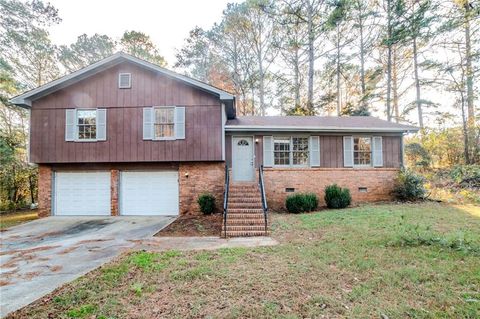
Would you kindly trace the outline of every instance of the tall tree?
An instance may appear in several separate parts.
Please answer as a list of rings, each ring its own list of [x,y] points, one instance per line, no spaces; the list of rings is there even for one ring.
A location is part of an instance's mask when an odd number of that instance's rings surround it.
[[[368,60],[373,52],[374,46],[378,39],[378,9],[373,0],[352,0],[351,13],[353,21],[353,26],[356,30],[355,35],[355,40],[357,54],[360,64],[360,74],[361,96],[359,108],[365,112],[367,112],[375,87],[371,85],[376,82],[374,78],[371,78],[367,75],[375,75],[370,71],[369,73],[367,66]]]
[[[160,55],[159,50],[148,35],[144,33],[136,31],[125,31],[120,41],[120,46],[122,50],[132,55],[137,57],[162,66],[166,66],[166,61],[164,57]]]
[[[52,44],[46,28],[51,25],[60,22],[57,10],[49,4],[45,4],[39,0],[24,2],[16,0],[0,0],[0,49],[4,62],[10,66],[13,78],[27,87],[32,88],[41,85],[58,77],[59,73],[56,57],[56,52],[57,48]]]
[[[60,46],[59,51],[59,60],[69,73],[80,69],[107,57],[114,52],[116,44],[111,38],[106,35],[93,34],[90,38],[87,34],[83,34],[78,37],[76,42],[68,46],[64,45]]]

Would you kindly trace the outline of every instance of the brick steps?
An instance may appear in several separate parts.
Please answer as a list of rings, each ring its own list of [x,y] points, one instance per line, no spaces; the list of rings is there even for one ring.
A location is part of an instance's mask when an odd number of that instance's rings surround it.
[[[267,230],[266,234],[265,231],[227,231],[226,236],[229,237],[245,237],[264,236],[269,236],[270,234],[271,233]]]
[[[261,197],[258,185],[254,184],[234,184],[229,187],[229,192],[226,227],[222,225],[222,235],[229,237],[265,236],[265,223]]]

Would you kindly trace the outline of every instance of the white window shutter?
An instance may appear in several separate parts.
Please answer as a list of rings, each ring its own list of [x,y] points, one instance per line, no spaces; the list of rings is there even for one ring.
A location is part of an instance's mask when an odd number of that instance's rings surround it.
[[[145,140],[149,140],[153,139],[153,119],[154,121],[153,112],[153,108],[149,107],[145,107],[147,108],[143,108],[143,139]]]
[[[97,109],[96,116],[96,139],[100,141],[105,141],[106,139],[106,132],[107,110],[105,109]]]
[[[185,139],[185,107],[175,107],[175,138],[178,139]]]
[[[320,149],[319,136],[310,136],[309,150],[310,164],[311,167],[319,167],[320,165]]]
[[[353,157],[353,137],[351,136],[344,136],[343,139],[343,147],[344,153],[343,151],[344,163],[344,167],[352,167],[354,166]]]
[[[373,139],[373,166],[376,167],[382,167],[383,165],[383,144],[382,137],[380,136],[374,136]]]
[[[271,136],[264,136],[263,139],[263,165],[266,167],[272,167],[274,162],[273,157],[273,137]]]
[[[75,141],[76,137],[76,110],[74,109],[66,109],[66,113],[65,132],[65,141]]]

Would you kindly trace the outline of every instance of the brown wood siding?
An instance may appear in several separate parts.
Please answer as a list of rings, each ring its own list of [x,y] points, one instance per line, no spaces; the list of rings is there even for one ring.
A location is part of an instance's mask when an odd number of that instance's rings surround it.
[[[327,168],[343,168],[343,136],[337,135],[320,135],[320,167]],[[385,168],[399,168],[401,165],[401,136],[383,136],[383,159]],[[263,135],[255,135],[255,139],[259,139],[259,142],[255,144],[255,162],[257,167],[263,163]],[[226,135],[226,160],[229,166],[231,166],[232,159],[231,140],[231,135]],[[288,136],[288,134],[281,133],[282,136]]]
[[[401,167],[402,159],[402,155],[401,142],[402,136],[383,136],[382,140],[383,142],[383,153],[384,167],[391,168],[397,168]]]
[[[212,95],[189,86],[183,83],[138,67],[128,63],[124,63],[102,72],[69,87],[46,96],[33,103],[31,115],[31,161],[37,163],[117,162],[184,161],[222,161],[222,143],[221,104],[219,99]],[[186,108],[185,119],[186,139],[171,141],[148,141],[143,139],[142,127],[143,107],[180,105]],[[100,142],[65,142],[65,110],[69,108],[107,108],[107,140]],[[120,72],[132,73],[132,89],[118,89],[118,76]]]

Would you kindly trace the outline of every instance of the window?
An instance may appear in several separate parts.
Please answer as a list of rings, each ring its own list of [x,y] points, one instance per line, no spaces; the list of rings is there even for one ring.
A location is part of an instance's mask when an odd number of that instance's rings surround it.
[[[309,148],[308,150],[309,141],[308,137],[274,137],[274,165],[285,166],[303,166],[308,165]]]
[[[236,144],[239,146],[247,146],[249,145],[248,141],[247,141],[243,139],[241,140]]]
[[[277,165],[290,165],[290,138],[274,138],[274,164]]]
[[[308,165],[308,159],[309,151],[308,149],[309,141],[307,137],[293,137],[292,139],[293,151],[293,165]]]
[[[174,133],[174,129],[175,125],[174,120],[174,114],[175,108],[171,107],[166,108],[154,108],[154,139],[169,139],[174,138],[175,134]]]
[[[357,166],[370,166],[371,164],[372,151],[371,144],[371,138],[369,137],[355,137],[354,140],[354,151],[353,149],[354,157],[354,165]]]
[[[78,140],[95,140],[97,137],[97,129],[96,116],[97,110],[77,110],[77,124]]]

